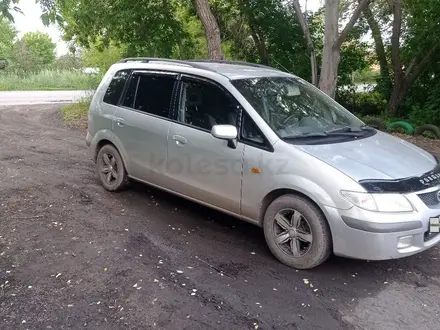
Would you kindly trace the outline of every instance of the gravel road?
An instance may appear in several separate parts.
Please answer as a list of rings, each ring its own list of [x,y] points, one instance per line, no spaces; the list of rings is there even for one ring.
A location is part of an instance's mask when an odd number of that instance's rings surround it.
[[[262,231],[258,228],[152,188],[135,183],[124,192],[113,194],[104,191],[96,180],[93,163],[87,157],[83,131],[69,129],[63,125],[58,105],[0,107],[0,220],[0,329],[283,329],[438,329],[440,286],[440,255],[437,247],[417,256],[385,262],[366,262],[333,257],[324,265],[312,271],[296,271],[282,265],[273,258],[265,245]]]
[[[92,95],[94,93],[91,91],[75,91],[70,91],[4,91],[0,91],[0,105],[29,105],[57,103],[69,103],[74,102],[86,96]]]

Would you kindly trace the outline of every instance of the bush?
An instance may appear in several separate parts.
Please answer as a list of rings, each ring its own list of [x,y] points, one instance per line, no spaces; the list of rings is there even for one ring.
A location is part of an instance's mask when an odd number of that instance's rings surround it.
[[[336,98],[337,101],[346,108],[353,113],[355,113],[361,116],[382,116],[386,110],[387,102],[383,95],[379,92],[375,91],[371,92],[356,92],[353,88],[348,90],[338,91]]]
[[[62,108],[62,111],[64,119],[69,125],[83,128],[87,126],[88,111],[90,106],[91,101],[93,96],[91,94],[90,96],[86,96],[79,100],[78,102],[67,105]]]
[[[425,105],[417,105],[413,106],[409,114],[409,119],[411,123],[415,126],[419,126],[427,124],[432,124],[440,127],[440,98],[435,100],[437,102],[433,102],[433,100],[429,100]]]
[[[39,73],[31,74],[22,76],[16,73],[10,72],[0,73],[0,91],[17,90],[94,90],[98,85],[101,78],[100,76],[84,74],[76,71],[64,71],[46,70]]]

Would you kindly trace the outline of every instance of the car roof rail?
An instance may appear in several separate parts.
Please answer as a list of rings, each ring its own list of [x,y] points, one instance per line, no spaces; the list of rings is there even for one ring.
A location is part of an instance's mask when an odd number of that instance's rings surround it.
[[[236,65],[240,65],[254,67],[262,68],[280,71],[279,69],[265,65],[254,63],[247,62],[243,61],[239,61],[233,60],[234,61],[225,60],[221,60],[201,59],[193,59],[189,60],[186,60],[186,62],[191,62],[210,63],[227,64]]]
[[[196,63],[194,63],[190,62],[192,61],[161,58],[136,57],[133,57],[129,58],[124,58],[117,62],[118,63],[139,62],[143,63],[160,62],[168,63],[173,64],[183,65],[199,69],[215,72],[216,71],[212,69],[205,65],[200,65]]]

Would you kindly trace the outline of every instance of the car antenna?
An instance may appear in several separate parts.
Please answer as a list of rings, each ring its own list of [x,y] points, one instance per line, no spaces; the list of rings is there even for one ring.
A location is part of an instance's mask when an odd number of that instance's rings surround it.
[[[274,59],[272,60],[278,65],[286,72],[291,74],[292,73],[288,70],[280,63]]]

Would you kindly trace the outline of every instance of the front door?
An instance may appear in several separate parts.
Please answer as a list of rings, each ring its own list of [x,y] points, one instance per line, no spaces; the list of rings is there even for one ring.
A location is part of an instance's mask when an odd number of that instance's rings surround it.
[[[211,134],[212,126],[218,124],[231,124],[237,126],[238,104],[224,89],[210,82],[190,77],[182,77],[180,85],[179,102],[175,116],[176,121],[171,124],[168,141],[168,152],[167,173],[171,189],[190,197],[230,212],[240,214],[242,168],[244,145],[240,143],[235,148],[228,146],[228,142],[215,138]]]
[[[156,185],[162,186],[166,184],[167,141],[170,124],[170,111],[173,91],[175,86],[177,74],[142,71],[133,73],[128,84],[127,90],[115,115],[114,133],[120,140],[127,155],[127,169],[130,176]]]

